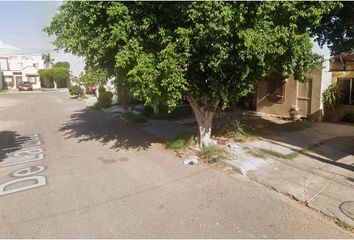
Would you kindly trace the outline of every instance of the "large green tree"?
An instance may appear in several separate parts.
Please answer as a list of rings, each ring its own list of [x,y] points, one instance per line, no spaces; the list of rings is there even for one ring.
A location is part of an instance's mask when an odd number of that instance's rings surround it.
[[[85,57],[89,65],[105,68],[108,73],[116,77],[117,85],[128,86],[134,96],[148,104],[154,106],[161,98],[166,99],[169,108],[173,109],[179,101],[186,98],[194,112],[199,127],[200,147],[211,143],[211,130],[213,117],[218,107],[224,108],[231,102],[237,101],[241,97],[255,90],[257,81],[276,71],[285,77],[293,75],[300,80],[304,79],[304,75],[317,59],[313,52],[308,29],[318,26],[324,14],[336,7],[334,2],[212,2],[69,2],[64,3],[46,31],[51,35],[56,35],[55,45],[77,55]]]
[[[326,43],[330,49],[332,55],[336,55],[345,52],[354,52],[354,1],[344,1],[339,3],[337,7],[332,9],[331,11],[324,15],[319,25],[313,28],[312,29],[312,34],[315,38],[315,40],[323,47]]]

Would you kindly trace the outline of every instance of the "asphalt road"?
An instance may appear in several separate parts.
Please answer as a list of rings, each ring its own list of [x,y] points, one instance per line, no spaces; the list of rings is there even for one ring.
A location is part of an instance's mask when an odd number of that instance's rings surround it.
[[[353,237],[316,213],[281,195],[256,184],[244,177],[204,165],[184,166],[174,154],[164,149],[158,144],[156,139],[136,126],[127,124],[101,111],[87,110],[83,101],[71,99],[68,93],[62,92],[0,94],[0,237],[5,238],[256,238],[347,238]]]

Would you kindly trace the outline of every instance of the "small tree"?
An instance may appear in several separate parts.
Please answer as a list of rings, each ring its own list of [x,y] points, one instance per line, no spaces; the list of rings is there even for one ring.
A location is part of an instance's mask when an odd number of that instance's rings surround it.
[[[44,54],[46,53],[42,54],[42,60],[44,61],[44,65],[47,69],[48,68],[53,65],[53,63],[54,59],[51,58],[50,53],[48,53]]]
[[[342,99],[343,94],[342,91],[341,87],[337,84],[331,84],[322,94],[323,101],[325,108],[329,109],[333,111],[334,111],[336,107],[340,102]]]
[[[58,67],[54,67],[56,68],[43,69],[39,70],[38,73],[41,78],[49,80],[53,82],[54,84],[54,88],[57,88],[57,86],[61,87],[65,85],[66,85],[66,81],[68,80],[70,75],[69,70],[68,68]]]
[[[52,70],[52,79],[53,79],[56,86],[57,87],[65,87],[68,80],[70,76],[70,71],[68,68],[64,67],[53,67]]]
[[[53,63],[53,68],[65,68],[70,69],[70,63],[68,62],[58,62],[54,64]]]
[[[53,70],[50,68],[46,69],[42,69],[38,70],[38,74],[40,78],[44,80],[45,82],[50,81],[50,82],[54,82],[53,77]]]

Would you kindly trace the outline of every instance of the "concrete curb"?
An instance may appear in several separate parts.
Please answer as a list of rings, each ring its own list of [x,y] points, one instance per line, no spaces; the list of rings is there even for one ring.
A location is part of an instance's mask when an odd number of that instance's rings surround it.
[[[278,187],[272,185],[260,180],[252,170],[248,171],[245,174],[244,172],[241,165],[235,162],[229,160],[225,160],[224,163],[226,166],[231,168],[236,172],[242,175],[247,177],[251,180],[267,188],[283,195],[303,205],[316,212],[321,214],[324,217],[329,220],[336,222],[336,223],[340,221],[344,222],[350,226],[353,230],[349,230],[347,229],[345,230],[351,233],[354,233],[354,226],[350,224],[342,219],[338,218],[335,214],[329,214],[328,211],[323,211],[323,209],[319,209],[298,198],[294,195],[288,192],[284,191]]]

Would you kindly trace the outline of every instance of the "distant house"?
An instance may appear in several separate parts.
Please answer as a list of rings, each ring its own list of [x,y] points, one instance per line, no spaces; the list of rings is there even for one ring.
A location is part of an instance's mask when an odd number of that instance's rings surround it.
[[[38,70],[44,68],[44,63],[41,56],[20,55],[12,55],[10,56],[1,56],[0,59],[1,72],[1,76],[3,87],[6,87],[10,89],[16,89],[18,84],[22,81],[26,82],[30,82],[34,88],[40,88],[41,86],[40,79],[38,75]]]
[[[322,113],[321,106],[321,91],[322,73],[323,69],[321,67],[309,71],[306,75],[306,81],[298,81],[292,76],[285,78],[278,74],[273,74],[259,81],[257,87],[255,94],[253,95],[252,106],[255,111],[272,114],[288,118],[290,117],[290,111],[292,107],[297,107],[302,113],[302,117],[317,121],[321,120]]]

